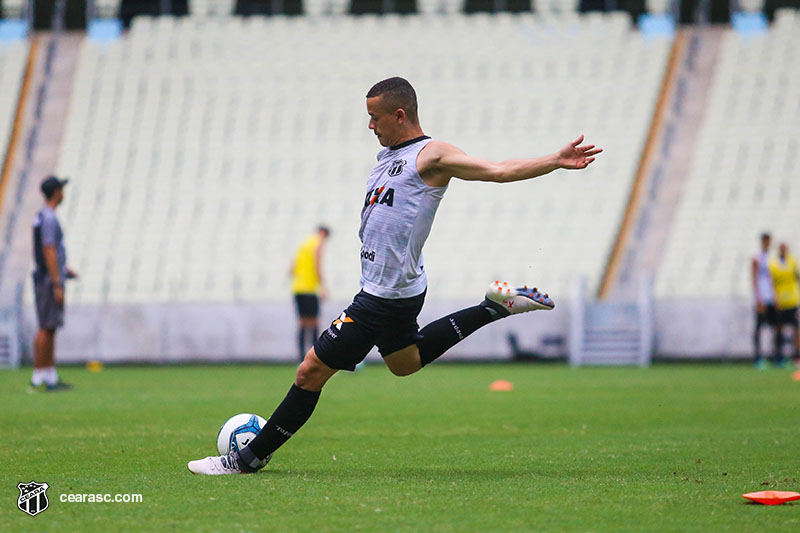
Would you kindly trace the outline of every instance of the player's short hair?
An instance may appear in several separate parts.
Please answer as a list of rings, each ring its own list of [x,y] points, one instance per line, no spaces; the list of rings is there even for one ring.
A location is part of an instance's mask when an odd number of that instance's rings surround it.
[[[393,77],[381,81],[372,86],[365,97],[370,98],[380,96],[385,96],[386,103],[395,109],[402,108],[413,123],[418,123],[418,108],[417,97],[414,89],[408,81],[400,77]]]
[[[324,233],[326,237],[330,236],[330,230],[327,226],[323,225],[321,225],[317,227],[318,232]]]
[[[762,241],[766,239],[771,239],[771,234],[767,232],[762,232],[760,238]]]

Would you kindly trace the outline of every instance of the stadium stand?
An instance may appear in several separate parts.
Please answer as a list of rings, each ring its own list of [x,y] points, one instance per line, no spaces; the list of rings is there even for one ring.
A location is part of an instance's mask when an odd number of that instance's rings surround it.
[[[423,128],[436,138],[445,139],[473,154],[496,159],[544,154],[581,134],[607,149],[602,162],[582,175],[563,172],[531,183],[506,185],[452,183],[425,252],[434,297],[449,298],[482,293],[487,282],[498,276],[537,283],[566,298],[573,276],[584,273],[595,289],[622,214],[671,44],[666,39],[646,39],[632,28],[627,13],[552,16],[534,15],[363,16],[326,18],[238,17],[135,18],[127,36],[109,44],[86,42],[80,58],[58,172],[73,179],[63,212],[72,261],[83,276],[70,300],[77,303],[171,301],[275,301],[287,299],[287,265],[297,241],[320,221],[333,228],[327,268],[334,299],[346,300],[357,290],[359,266],[358,219],[366,178],[379,147],[367,129],[364,95],[373,82],[398,73],[413,81],[419,94]],[[392,44],[402,34],[402,47]]]
[[[25,0],[2,0],[0,3],[0,16],[7,18],[13,18],[20,17],[23,15],[25,8]]]
[[[236,3],[236,0],[191,0],[188,5],[190,15],[199,16],[221,16],[233,14]]]
[[[764,0],[738,0],[738,6],[740,11],[749,12],[762,12],[764,8]]]
[[[797,215],[800,204],[800,178],[797,155],[800,144],[800,103],[796,97],[800,92],[800,57],[796,45],[800,37],[800,16],[796,10],[781,10],[776,13],[775,23],[768,32],[758,35],[742,35],[727,29],[711,91],[710,106],[706,113],[695,150],[689,178],[656,280],[656,296],[704,298],[713,297],[747,298],[751,295],[748,261],[757,248],[758,233],[771,230],[776,241],[787,241],[796,248],[800,245],[800,231]]]
[[[29,45],[27,41],[20,40],[12,42],[0,42],[0,155],[5,156],[14,124],[14,120],[19,92],[22,83],[28,52]],[[0,159],[0,168],[2,168],[3,159]]]
[[[547,12],[563,14],[568,13],[573,13],[577,11],[579,6],[579,0],[534,0],[534,7],[535,11],[545,13]]]
[[[99,18],[113,18],[119,15],[121,0],[96,0],[94,2],[96,14]],[[203,4],[201,0],[196,3]]]
[[[651,13],[658,14],[665,13],[668,9],[670,3],[669,0],[646,0],[646,7],[648,12]]]

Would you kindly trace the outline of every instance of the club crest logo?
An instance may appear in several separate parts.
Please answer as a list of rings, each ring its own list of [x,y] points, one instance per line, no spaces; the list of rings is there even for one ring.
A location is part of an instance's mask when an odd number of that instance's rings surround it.
[[[18,508],[31,516],[35,516],[48,508],[49,503],[46,492],[49,487],[48,483],[39,483],[32,481],[28,483],[20,483],[17,485],[20,492],[18,500]]]
[[[404,167],[408,163],[402,159],[394,160],[387,174],[392,177],[397,176],[402,172]]]

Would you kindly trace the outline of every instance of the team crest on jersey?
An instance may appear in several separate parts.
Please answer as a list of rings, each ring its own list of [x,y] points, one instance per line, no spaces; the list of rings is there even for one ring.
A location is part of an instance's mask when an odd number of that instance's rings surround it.
[[[46,491],[50,486],[46,483],[39,483],[32,481],[28,483],[19,483],[18,488],[20,492],[18,499],[18,508],[31,516],[35,516],[48,508],[49,504]]]
[[[393,161],[391,166],[387,174],[392,177],[397,176],[402,172],[404,167],[407,163],[406,160],[400,159]]]

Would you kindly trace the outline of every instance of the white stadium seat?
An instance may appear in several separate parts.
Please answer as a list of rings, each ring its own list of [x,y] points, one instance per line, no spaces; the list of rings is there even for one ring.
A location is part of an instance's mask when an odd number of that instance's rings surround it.
[[[670,46],[669,40],[646,40],[620,14],[562,15],[555,17],[536,14],[300,17],[236,17],[136,18],[124,38],[111,44],[86,43],[80,59],[58,171],[74,178],[63,213],[71,260],[86,275],[71,297],[76,302],[123,301],[230,301],[285,300],[289,293],[287,271],[296,245],[321,222],[333,228],[325,266],[334,298],[344,301],[358,290],[359,264],[358,222],[365,182],[379,147],[367,126],[364,95],[374,82],[396,74],[408,78],[419,92],[422,127],[433,137],[454,143],[473,155],[496,159],[544,155],[582,134],[607,151],[587,172],[561,172],[526,183],[499,185],[452,181],[425,250],[432,298],[477,298],[496,277],[537,285],[565,299],[572,277],[582,273],[596,289],[619,225],[660,86]],[[388,36],[402,37],[402,46],[386,46]]]
[[[727,29],[715,74],[707,109],[694,152],[688,181],[656,280],[656,295],[664,297],[694,297],[747,298],[752,294],[749,261],[758,248],[758,236],[763,231],[770,231],[777,242],[788,242],[800,253],[800,225],[797,213],[800,206],[800,130],[797,125],[800,121],[800,57],[796,45],[800,37],[800,18],[794,18],[795,11],[782,11],[780,21],[770,31],[762,35],[743,36]]]

